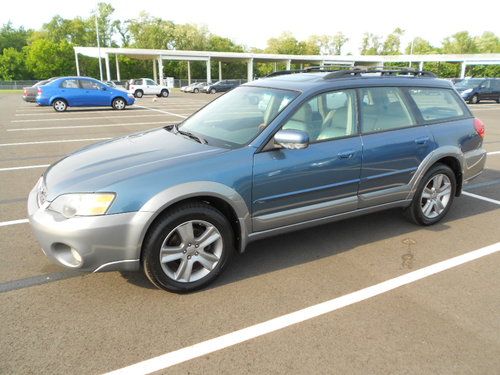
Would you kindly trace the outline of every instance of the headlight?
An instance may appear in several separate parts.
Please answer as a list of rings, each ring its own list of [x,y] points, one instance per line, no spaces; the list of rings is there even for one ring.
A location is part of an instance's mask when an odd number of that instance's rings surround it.
[[[471,93],[473,90],[474,89],[466,89],[468,90],[464,90],[461,94],[463,95]]]
[[[58,197],[49,205],[48,209],[58,212],[67,218],[70,218],[76,216],[89,216],[104,215],[107,211],[115,197],[115,193],[88,193],[84,194],[63,194]]]

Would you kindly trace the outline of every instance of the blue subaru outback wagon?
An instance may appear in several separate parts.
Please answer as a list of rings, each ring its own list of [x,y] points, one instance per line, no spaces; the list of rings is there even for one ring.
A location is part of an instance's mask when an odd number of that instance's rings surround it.
[[[135,100],[132,95],[121,89],[112,87],[95,79],[87,77],[60,77],[38,88],[38,94],[35,101],[40,105],[45,106],[52,106],[58,112],[64,112],[69,107],[109,106],[117,110],[123,110],[128,105],[133,105]]]
[[[205,286],[220,274],[234,253],[243,251],[249,242],[269,236],[399,206],[414,223],[430,226],[444,218],[465,182],[480,174],[485,164],[486,154],[483,148],[484,124],[474,118],[464,102],[448,82],[422,71],[354,70],[287,72],[243,85],[218,98],[179,124],[122,137],[83,148],[52,165],[40,179],[30,194],[28,204],[29,220],[45,254],[56,262],[67,267],[89,271],[142,270],[156,287],[176,292],[191,291]]]

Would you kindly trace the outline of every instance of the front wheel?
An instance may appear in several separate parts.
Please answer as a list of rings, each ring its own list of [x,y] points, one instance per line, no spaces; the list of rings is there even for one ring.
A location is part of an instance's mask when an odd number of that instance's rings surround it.
[[[137,90],[134,92],[134,96],[137,98],[142,98],[144,94],[142,90]]]
[[[424,225],[431,225],[436,223],[443,219],[451,207],[456,191],[456,178],[454,172],[447,166],[443,164],[436,164],[426,173],[422,179],[411,204],[405,211],[409,219],[417,224]]]
[[[65,100],[61,99],[56,99],[53,103],[53,107],[55,111],[59,112],[63,112],[66,111],[67,107],[67,104]]]
[[[198,202],[184,204],[169,212],[152,227],[144,243],[143,252],[141,257],[144,273],[153,284],[159,288],[174,292],[190,292],[204,287],[213,281],[222,271],[234,251],[234,236],[230,225],[226,217],[219,211],[210,205]]]
[[[112,103],[112,107],[117,110],[121,110],[125,109],[126,105],[126,103],[124,99],[122,98],[115,98]]]
[[[470,104],[475,104],[479,103],[479,99],[477,95],[473,95],[469,101]]]
[[[216,89],[212,88],[210,91],[211,94],[215,94],[216,93]]]
[[[165,89],[162,90],[160,95],[165,98],[169,96],[169,91]]]
[[[199,89],[197,88],[196,88],[192,91],[197,94],[198,92],[199,94]]]

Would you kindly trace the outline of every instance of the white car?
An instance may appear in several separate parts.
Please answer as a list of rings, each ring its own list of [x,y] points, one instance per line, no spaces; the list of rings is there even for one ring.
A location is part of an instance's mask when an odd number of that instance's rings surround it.
[[[141,98],[145,95],[154,95],[165,98],[169,96],[169,90],[167,86],[157,84],[154,80],[147,78],[142,78],[138,79],[131,79],[128,83],[128,92],[132,94],[137,98]]]

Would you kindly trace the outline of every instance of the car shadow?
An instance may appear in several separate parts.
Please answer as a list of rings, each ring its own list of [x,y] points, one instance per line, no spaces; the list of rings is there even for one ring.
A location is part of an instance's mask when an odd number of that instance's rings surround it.
[[[393,209],[297,231],[272,237],[254,242],[249,245],[244,253],[235,255],[230,263],[223,273],[213,284],[195,293],[199,293],[249,278],[311,262],[327,257],[333,256],[360,246],[421,230],[433,232],[445,232],[450,229],[449,223],[498,209],[495,205],[472,198],[462,197],[456,199],[446,218],[441,222],[435,225],[427,227],[418,226],[408,221],[403,217],[401,209]],[[132,284],[150,289],[154,288],[141,272],[121,273]]]
[[[107,112],[111,111],[120,112],[120,111],[114,109],[110,106],[108,107],[98,107],[82,108],[68,107],[68,109],[63,113],[76,113],[95,112]],[[136,107],[132,106],[128,106],[123,110],[126,111],[144,111],[144,109],[142,108]]]

